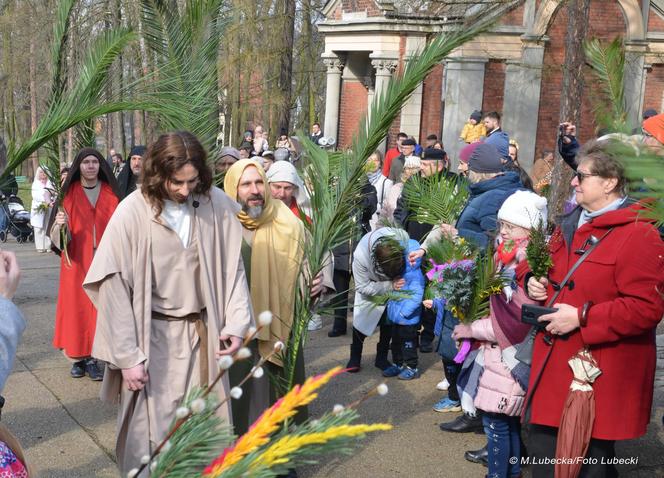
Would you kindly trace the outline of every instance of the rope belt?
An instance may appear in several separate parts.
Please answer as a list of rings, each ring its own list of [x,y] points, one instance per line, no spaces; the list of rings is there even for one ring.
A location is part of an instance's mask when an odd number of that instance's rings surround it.
[[[180,317],[169,316],[152,310],[152,317],[154,320],[173,321],[181,321],[192,322],[199,338],[200,386],[205,388],[208,384],[209,375],[208,360],[208,332],[206,323],[202,318],[203,310],[198,313],[193,313]]]

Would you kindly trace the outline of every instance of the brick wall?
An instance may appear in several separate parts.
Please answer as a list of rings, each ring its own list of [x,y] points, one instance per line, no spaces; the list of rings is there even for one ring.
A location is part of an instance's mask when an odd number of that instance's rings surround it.
[[[652,108],[661,113],[664,109],[662,102],[664,91],[664,64],[655,64],[650,71],[647,72],[644,100],[643,110]]]
[[[506,63],[494,60],[490,60],[485,66],[484,87],[481,110],[485,113],[493,111],[502,112],[505,82],[505,75]],[[468,117],[472,111],[467,112]]]
[[[648,19],[648,32],[664,32],[664,19],[654,11],[655,10],[651,7],[649,12]]]
[[[370,17],[380,16],[380,11],[376,4],[374,0],[342,0],[343,12],[360,12],[367,11],[367,15]]]
[[[420,127],[420,143],[423,143],[427,136],[431,134],[435,134],[442,139],[442,133],[441,110],[442,106],[441,97],[442,93],[443,65],[438,65],[427,77],[423,83],[422,106],[422,113]]]
[[[523,18],[524,14],[525,4],[521,4],[521,5],[511,11],[506,15],[502,17],[499,23],[500,25],[519,26],[523,25]]]
[[[560,96],[562,81],[562,67],[564,60],[564,47],[567,19],[567,10],[563,7],[555,15],[547,32],[550,40],[546,46],[545,51],[541,90],[535,158],[539,158],[543,149],[551,149],[554,145],[559,121],[560,103]],[[595,37],[605,40],[612,40],[617,36],[621,36],[625,34],[626,27],[622,11],[617,1],[592,0],[590,12],[590,29],[588,37]],[[583,142],[593,137],[595,127],[594,116],[592,112],[590,98],[593,87],[593,79],[587,71],[585,93],[582,104],[581,123],[579,127],[579,139]],[[517,131],[514,136],[519,136]]]
[[[344,148],[349,146],[352,142],[353,136],[358,128],[361,120],[367,112],[368,97],[367,90],[363,84],[356,80],[342,80],[340,111],[339,113],[340,117],[338,140],[339,147]]]

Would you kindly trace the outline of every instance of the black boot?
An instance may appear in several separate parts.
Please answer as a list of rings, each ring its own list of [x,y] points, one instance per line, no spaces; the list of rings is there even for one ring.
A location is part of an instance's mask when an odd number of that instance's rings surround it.
[[[365,336],[360,332],[353,327],[353,340],[350,346],[350,358],[346,366],[346,367],[350,373],[356,373],[360,371],[361,365],[361,359],[363,348],[363,343]]]
[[[441,423],[439,427],[443,431],[462,433],[474,432],[483,433],[484,429],[481,416],[472,417],[465,413],[450,422]]]
[[[471,451],[466,451],[464,455],[465,459],[470,462],[475,463],[481,464],[488,467],[488,449],[486,445],[482,449]]]

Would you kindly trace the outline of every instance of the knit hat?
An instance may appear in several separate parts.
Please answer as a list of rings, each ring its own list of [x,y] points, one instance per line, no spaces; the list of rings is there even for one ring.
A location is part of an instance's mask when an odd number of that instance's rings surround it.
[[[468,164],[469,161],[472,154],[475,150],[481,143],[477,142],[476,143],[472,143],[467,145],[463,148],[462,149],[459,154],[459,160],[464,163]]]
[[[274,152],[274,160],[277,161],[288,161],[290,157],[290,152],[288,149],[284,148],[277,148]]]
[[[475,110],[471,113],[470,118],[471,119],[473,119],[479,123],[482,117],[482,115],[481,111],[477,110]]]
[[[130,159],[133,156],[139,156],[144,157],[147,150],[145,146],[141,145],[136,145],[131,148],[129,156]]]
[[[642,126],[643,130],[651,135],[660,142],[664,144],[664,114],[658,114],[660,115],[653,116],[644,121]]]
[[[643,119],[645,120],[657,115],[658,114],[656,110],[654,109],[648,109],[643,112]]]
[[[237,149],[233,147],[227,146],[228,147],[223,147],[219,152],[218,157],[220,158],[225,156],[229,156],[234,158],[237,160],[241,159],[240,158],[240,153]]]
[[[546,227],[547,221],[547,199],[530,191],[522,190],[518,190],[508,197],[503,203],[497,214],[497,219],[528,229],[537,227],[541,221],[544,227]]]
[[[422,154],[422,160],[439,160],[441,161],[445,159],[446,154],[444,150],[430,147],[425,149]]]
[[[472,153],[469,160],[469,170],[479,173],[500,173],[503,169],[503,165],[501,161],[500,155],[496,147],[491,144],[484,143],[480,143]]]
[[[403,145],[416,146],[416,144],[417,144],[414,139],[409,138],[405,138],[401,143],[403,147]]]

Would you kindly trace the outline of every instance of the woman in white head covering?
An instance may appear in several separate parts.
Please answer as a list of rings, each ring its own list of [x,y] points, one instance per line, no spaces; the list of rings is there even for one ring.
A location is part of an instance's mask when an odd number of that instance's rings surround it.
[[[43,253],[49,252],[50,244],[50,239],[46,233],[46,229],[51,203],[51,192],[53,188],[47,176],[40,166],[36,172],[32,187],[31,224],[34,230],[35,245],[38,252]]]

